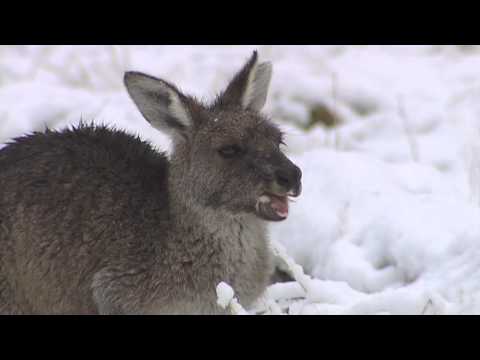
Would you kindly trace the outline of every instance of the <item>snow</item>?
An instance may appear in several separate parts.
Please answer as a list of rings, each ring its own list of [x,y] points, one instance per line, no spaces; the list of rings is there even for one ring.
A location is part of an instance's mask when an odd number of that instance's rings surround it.
[[[463,46],[0,46],[0,144],[27,132],[52,128],[62,128],[83,120],[109,124],[144,137],[160,149],[170,149],[169,139],[145,122],[128,97],[121,81],[125,70],[143,71],[174,82],[183,90],[201,98],[210,98],[224,87],[228,79],[256,48],[261,58],[274,63],[271,88],[265,109],[287,134],[286,151],[303,172],[303,193],[291,207],[289,220],[270,226],[271,239],[282,267],[293,273],[295,281],[271,285],[250,313],[330,314],[480,314],[480,77],[477,70],[480,65],[480,48]],[[340,126],[331,129],[309,123],[313,107],[321,107],[341,120]],[[225,283],[219,290],[224,306],[232,302],[235,288],[229,293]]]
[[[234,292],[232,288],[227,283],[223,282],[222,282],[217,285],[217,286],[216,290],[218,299],[218,305],[223,308],[225,309],[233,299],[234,297]]]
[[[234,296],[234,291],[231,286],[224,282],[220,282],[216,288],[217,298],[218,298],[217,302],[220,307],[224,309],[228,309],[232,314],[237,315],[249,315],[249,313],[245,310]]]

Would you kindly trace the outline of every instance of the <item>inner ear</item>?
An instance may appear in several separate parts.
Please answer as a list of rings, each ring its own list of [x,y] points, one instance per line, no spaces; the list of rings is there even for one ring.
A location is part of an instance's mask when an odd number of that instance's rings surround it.
[[[175,86],[163,80],[138,72],[126,72],[124,78],[125,85],[130,96],[146,120],[156,128],[164,132],[184,135],[184,133],[192,124],[192,120],[187,106],[188,100]]]
[[[269,87],[271,79],[272,71],[272,66],[270,62],[265,62],[255,66],[250,73],[245,89],[242,99],[242,106],[245,108],[249,108],[254,110],[259,111],[263,108],[266,102]]]

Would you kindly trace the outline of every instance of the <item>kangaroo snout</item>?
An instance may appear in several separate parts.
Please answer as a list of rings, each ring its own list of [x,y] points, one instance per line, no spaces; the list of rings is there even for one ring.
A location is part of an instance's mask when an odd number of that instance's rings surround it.
[[[279,186],[283,188],[285,192],[290,193],[295,197],[300,195],[301,191],[301,180],[302,174],[301,169],[292,162],[290,166],[281,168],[275,171],[275,180]]]
[[[301,192],[301,181],[302,173],[299,167],[292,162],[281,152],[277,152],[272,158],[274,159],[267,168],[271,169],[271,180],[267,188],[258,200],[256,207],[258,215],[265,220],[274,221],[281,221],[286,219],[289,214],[289,198],[299,196]]]

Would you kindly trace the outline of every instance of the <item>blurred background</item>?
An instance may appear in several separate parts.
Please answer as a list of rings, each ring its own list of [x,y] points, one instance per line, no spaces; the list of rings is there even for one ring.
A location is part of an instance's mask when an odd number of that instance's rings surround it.
[[[0,148],[13,137],[48,128],[60,129],[84,121],[107,124],[139,135],[161,150],[169,150],[169,139],[154,129],[143,119],[126,94],[122,81],[124,70],[142,71],[175,83],[183,91],[204,99],[213,99],[254,50],[258,48],[260,59],[273,62],[273,76],[265,111],[287,134],[287,151],[304,172],[304,193],[292,206],[289,220],[271,227],[271,238],[285,245],[290,255],[322,285],[322,294],[316,303],[303,299],[289,300],[290,313],[480,313],[480,185],[480,46],[124,46],[78,46],[0,46]]]

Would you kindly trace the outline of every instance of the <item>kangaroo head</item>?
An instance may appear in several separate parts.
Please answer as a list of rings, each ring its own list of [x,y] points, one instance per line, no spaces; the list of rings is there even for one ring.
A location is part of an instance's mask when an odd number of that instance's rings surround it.
[[[174,142],[171,163],[171,175],[174,179],[177,192],[189,201],[204,207],[221,208],[232,214],[251,213],[265,220],[278,221],[286,219],[288,215],[288,201],[290,196],[295,197],[301,193],[301,170],[289,160],[281,150],[282,134],[278,127],[260,112],[265,103],[272,72],[271,63],[259,63],[256,50],[243,67],[232,79],[225,90],[210,104],[204,104],[182,92],[169,82],[136,72],[126,72],[124,80],[128,92],[134,102],[147,121],[156,128],[169,134]]]

